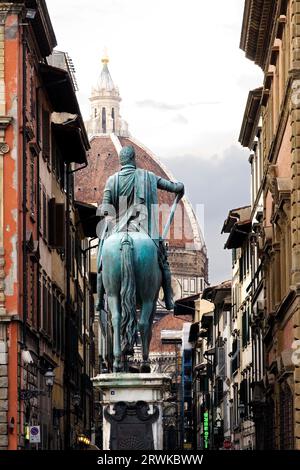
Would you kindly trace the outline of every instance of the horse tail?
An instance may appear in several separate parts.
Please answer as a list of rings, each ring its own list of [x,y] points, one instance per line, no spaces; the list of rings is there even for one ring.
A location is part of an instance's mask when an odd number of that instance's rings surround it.
[[[122,314],[121,327],[122,349],[122,353],[125,354],[132,353],[134,345],[136,344],[137,336],[136,304],[136,287],[134,267],[133,256],[133,241],[127,232],[121,240],[121,308]]]

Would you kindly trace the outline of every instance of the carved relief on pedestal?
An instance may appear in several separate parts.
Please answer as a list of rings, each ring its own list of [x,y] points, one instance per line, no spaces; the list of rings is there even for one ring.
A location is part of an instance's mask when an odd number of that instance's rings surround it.
[[[110,450],[154,450],[154,445],[152,425],[159,417],[159,410],[157,406],[153,407],[153,414],[149,414],[149,404],[143,401],[133,402],[134,403],[124,402],[118,402],[114,404],[114,408],[115,414],[110,414],[108,406],[104,410],[104,417],[111,424],[110,443]]]

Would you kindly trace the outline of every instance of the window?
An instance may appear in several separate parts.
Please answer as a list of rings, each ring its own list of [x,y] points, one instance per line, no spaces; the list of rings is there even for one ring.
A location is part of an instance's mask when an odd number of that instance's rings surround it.
[[[78,309],[77,313],[78,317],[77,316],[78,322],[78,331],[80,336],[84,333],[83,326],[83,299],[81,293],[79,293],[78,297],[78,301],[77,303]]]
[[[48,300],[47,319],[47,332],[50,337],[52,337],[52,295],[50,282],[48,282],[47,287]]]
[[[42,135],[43,155],[44,159],[48,161],[50,156],[50,114],[48,110],[43,109],[42,114]]]
[[[188,286],[188,279],[185,278],[183,281],[183,288],[184,292],[188,292],[189,291]]]
[[[30,84],[30,108],[31,120],[34,121],[36,116],[36,100],[35,102],[36,96],[36,92],[34,76],[34,70],[32,67],[31,71]]]
[[[106,110],[103,106],[102,111],[102,131],[105,135],[106,131]]]
[[[39,98],[39,90],[37,87],[36,92],[36,125],[37,137],[37,141],[40,145],[41,141],[41,112]]]
[[[61,353],[64,354],[65,350],[65,309],[63,304],[61,304],[60,316],[61,328]]]
[[[35,280],[35,261],[33,258],[29,258],[29,290],[28,297],[29,303],[28,307],[29,319],[33,325],[35,322],[35,309],[36,305],[35,300],[36,285]]]
[[[238,387],[236,383],[233,387],[233,426],[235,427],[239,424],[238,407]]]
[[[55,198],[50,198],[48,205],[48,235],[49,245],[54,248],[60,249],[64,249],[65,241],[65,208],[64,204],[56,203]]]
[[[42,232],[44,239],[47,239],[47,198],[45,190],[45,188],[43,188],[42,191]]]
[[[236,262],[237,257],[237,253],[236,248],[233,248],[232,251],[232,267],[234,267],[234,265]]]
[[[240,339],[236,338],[233,340],[232,347],[231,368],[231,375],[232,375],[236,372],[239,367],[239,357],[240,351],[239,340]]]
[[[56,335],[56,349],[59,353],[61,350],[61,307],[60,300],[59,296],[57,296],[56,301],[56,330],[57,328]]]
[[[77,264],[77,268],[79,269],[82,274],[83,272],[83,263],[84,259],[82,251],[81,242],[81,241],[77,235],[76,233],[75,235],[75,256]]]
[[[38,225],[40,233],[42,233],[42,209],[43,197],[41,180],[39,178],[38,193],[38,202],[37,204],[39,209],[38,218]]]
[[[242,346],[245,347],[246,347],[249,342],[250,338],[249,318],[249,306],[247,306],[243,312],[242,317]]]
[[[194,294],[195,290],[195,279],[191,279],[191,292],[193,292]]]
[[[111,117],[112,117],[113,125],[113,132],[115,132],[115,113],[114,108],[112,108]]]
[[[54,137],[52,139],[52,147],[51,151],[52,157],[52,170],[55,175],[56,179],[60,186],[62,192],[63,191],[65,190],[65,165],[63,157]]]
[[[34,156],[31,152],[30,157],[30,212],[31,216],[34,216],[35,214],[35,161]]]
[[[42,302],[42,329],[46,332],[48,332],[48,298],[47,281],[45,277],[43,277],[43,283]]]

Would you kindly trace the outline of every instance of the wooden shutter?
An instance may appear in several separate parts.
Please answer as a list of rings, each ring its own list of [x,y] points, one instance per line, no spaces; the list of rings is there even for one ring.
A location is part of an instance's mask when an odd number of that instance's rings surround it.
[[[55,197],[49,200],[48,213],[48,240],[49,244],[52,248],[63,249],[65,244],[65,207],[63,203],[56,203]]]
[[[51,198],[48,203],[48,242],[51,247],[55,247],[55,242],[56,222],[56,218],[55,211],[56,207],[55,198]]]
[[[55,244],[56,248],[58,248],[63,249],[65,245],[65,205],[62,203],[58,204],[56,204],[55,211],[55,226],[56,224],[55,231],[56,229],[55,236]]]
[[[42,118],[42,139],[43,151],[43,155],[46,160],[49,160],[50,154],[50,114],[47,110],[43,109]]]

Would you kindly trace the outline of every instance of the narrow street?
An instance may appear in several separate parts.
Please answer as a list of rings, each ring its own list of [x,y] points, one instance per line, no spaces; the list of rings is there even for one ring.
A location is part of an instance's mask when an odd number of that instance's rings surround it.
[[[193,463],[202,464],[201,452],[210,451],[300,451],[300,14],[300,0],[197,1],[97,0],[62,2],[58,0],[0,0],[0,451],[96,450],[104,460],[97,464],[131,466],[134,460],[114,460],[114,450],[148,451],[195,456]],[[167,464],[190,463],[171,460]]]

